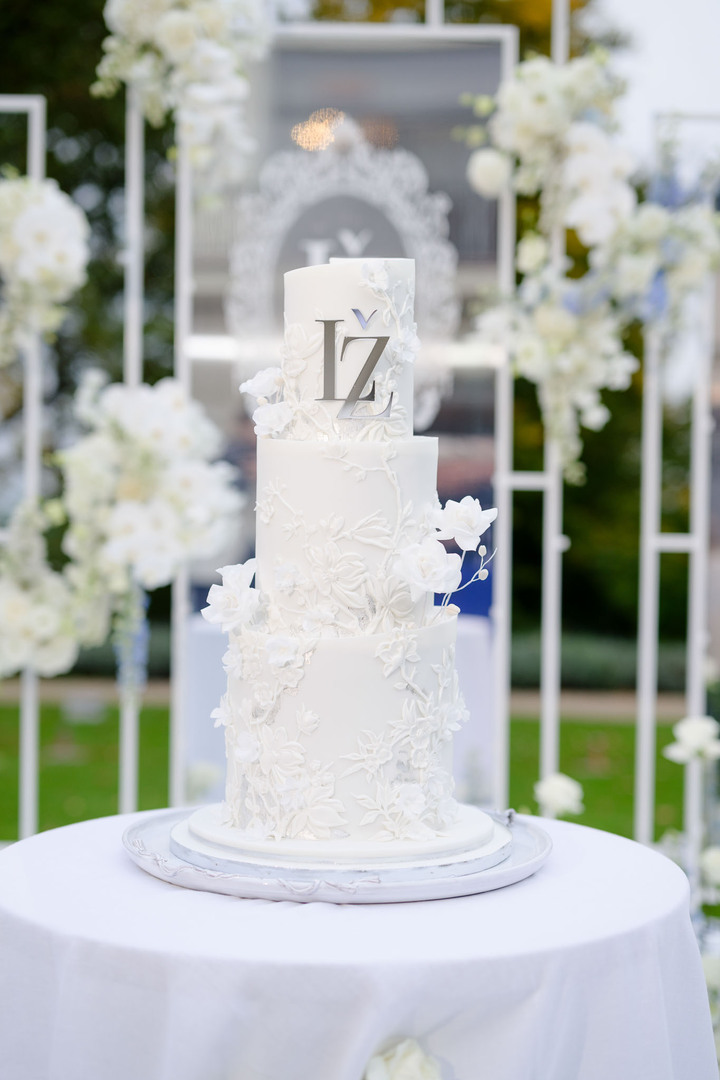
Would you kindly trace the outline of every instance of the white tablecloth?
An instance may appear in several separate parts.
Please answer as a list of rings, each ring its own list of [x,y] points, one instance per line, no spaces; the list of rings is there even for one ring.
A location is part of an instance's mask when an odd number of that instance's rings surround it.
[[[540,873],[523,883],[474,897],[404,905],[344,906],[247,901],[187,890],[155,880],[133,864],[121,847],[121,833],[132,817],[96,820],[39,835],[0,852],[0,1076],[5,1080],[360,1080],[371,1055],[397,1038],[413,1037],[442,1063],[443,1080],[718,1080],[700,959],[687,914],[687,885],[681,872],[662,856],[618,837],[566,823],[546,822],[556,847]]]

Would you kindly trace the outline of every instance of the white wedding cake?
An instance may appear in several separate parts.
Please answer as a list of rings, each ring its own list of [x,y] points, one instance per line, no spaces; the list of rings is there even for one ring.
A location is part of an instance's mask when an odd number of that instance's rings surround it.
[[[441,541],[452,539],[461,552],[480,549],[480,537],[495,516],[470,497],[441,509],[436,493],[437,440],[412,435],[413,361],[418,344],[413,314],[414,266],[412,260],[355,260],[297,269],[285,275],[285,336],[281,367],[265,370],[240,388],[257,397],[257,558],[219,570],[223,584],[212,586],[204,615],[230,633],[224,661],[229,685],[214,718],[226,728],[227,795],[223,806],[203,808],[191,816],[187,829],[197,842],[242,852],[242,857],[309,864],[414,863],[472,849],[502,858],[508,849],[508,833],[477,808],[458,805],[453,796],[452,737],[467,717],[454,664],[457,609],[448,601],[461,579],[461,554],[448,551]]]

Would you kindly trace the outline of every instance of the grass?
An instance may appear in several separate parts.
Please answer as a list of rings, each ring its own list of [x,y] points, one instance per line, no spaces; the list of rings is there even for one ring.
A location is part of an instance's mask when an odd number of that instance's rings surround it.
[[[118,710],[108,706],[94,723],[69,722],[60,706],[41,706],[39,827],[43,830],[94,817],[114,814],[117,810]],[[562,724],[561,770],[583,783],[586,811],[578,820],[587,825],[628,836],[632,834],[632,806],[634,731],[630,721],[623,723],[582,719]],[[168,713],[166,707],[147,707],[142,710],[140,729],[139,804],[142,810],[168,805]],[[18,708],[0,705],[0,841],[17,837],[18,770]],[[518,809],[534,809],[533,788],[538,772],[539,728],[537,721],[513,720],[511,730],[511,805]],[[660,751],[673,737],[668,726],[658,728],[657,813],[658,834],[681,825],[682,803],[682,770],[661,756]]]

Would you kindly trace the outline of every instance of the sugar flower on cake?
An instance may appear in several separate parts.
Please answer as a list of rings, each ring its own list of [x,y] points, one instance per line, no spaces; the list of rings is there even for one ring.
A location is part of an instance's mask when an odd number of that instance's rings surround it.
[[[85,282],[89,251],[90,228],[83,212],[52,180],[37,181],[27,178],[0,177],[0,279],[2,283],[2,301],[0,307],[0,367],[16,359],[18,351],[32,334],[51,336],[64,320],[66,302]]]
[[[398,553],[393,566],[395,574],[409,585],[413,600],[417,600],[427,593],[452,593],[459,587],[461,579],[461,557],[454,553],[448,553],[441,542],[428,536],[419,543],[409,545]]]
[[[583,812],[583,789],[579,782],[562,773],[554,773],[537,782],[534,787],[534,794],[542,815],[556,817],[568,814],[577,816]]]
[[[452,539],[464,551],[476,551],[481,537],[497,516],[497,508],[483,510],[479,501],[471,496],[466,496],[459,502],[449,499],[443,508],[437,511],[434,519],[438,539]]]
[[[673,726],[674,742],[664,748],[663,755],[676,763],[686,764],[695,759],[714,760],[720,758],[720,724],[711,716],[686,717]]]
[[[252,378],[243,382],[239,388],[241,392],[250,394],[263,403],[279,394],[283,387],[283,374],[280,367],[271,367],[260,371]]]
[[[212,584],[208,594],[208,606],[202,609],[202,615],[208,622],[220,625],[223,632],[228,632],[251,622],[260,605],[260,598],[256,589],[251,586],[255,574],[256,560],[251,559],[242,564],[227,566],[217,569],[222,579],[222,585]]]
[[[425,1052],[415,1039],[405,1039],[388,1049],[373,1056],[367,1066],[363,1080],[443,1080],[439,1063]]]
[[[294,410],[285,400],[273,403],[263,404],[254,410],[252,419],[255,425],[255,433],[259,436],[276,436],[282,434],[294,420]]]

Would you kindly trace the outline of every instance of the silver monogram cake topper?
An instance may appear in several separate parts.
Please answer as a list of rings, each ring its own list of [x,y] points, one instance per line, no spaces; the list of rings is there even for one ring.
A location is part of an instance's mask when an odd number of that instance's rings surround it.
[[[354,409],[359,402],[374,402],[376,389],[374,378],[367,394],[361,397],[361,392],[371,378],[389,340],[389,336],[353,335],[343,337],[339,359],[341,363],[349,346],[355,342],[370,342],[374,343],[346,399],[336,397],[336,326],[345,321],[341,319],[318,319],[314,321],[323,324],[323,396],[316,400],[327,401],[344,401],[338,413],[338,419],[351,419],[362,420],[386,418],[390,415],[394,395],[391,391],[387,406],[380,413],[356,415]],[[365,318],[358,308],[352,309],[363,330],[367,328],[377,309]]]

